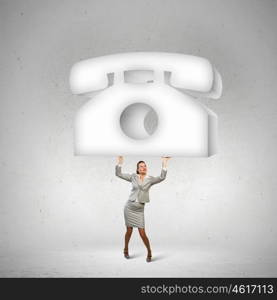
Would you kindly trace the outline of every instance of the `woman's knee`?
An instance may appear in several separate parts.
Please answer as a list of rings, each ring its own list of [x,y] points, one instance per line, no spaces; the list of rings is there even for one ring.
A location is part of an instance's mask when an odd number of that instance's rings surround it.
[[[143,238],[147,237],[145,232],[144,228],[138,228],[140,236]]]
[[[133,230],[133,228],[131,227],[127,227],[126,233],[131,234]]]

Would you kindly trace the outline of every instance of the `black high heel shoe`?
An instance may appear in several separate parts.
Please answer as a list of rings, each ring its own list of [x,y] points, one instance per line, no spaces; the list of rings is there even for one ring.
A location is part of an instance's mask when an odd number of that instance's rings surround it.
[[[149,262],[151,262],[152,258],[152,255],[147,255],[146,261]]]
[[[130,258],[130,257],[128,253],[128,249],[127,252],[124,248],[124,252],[122,253],[124,253],[124,257],[128,259]]]

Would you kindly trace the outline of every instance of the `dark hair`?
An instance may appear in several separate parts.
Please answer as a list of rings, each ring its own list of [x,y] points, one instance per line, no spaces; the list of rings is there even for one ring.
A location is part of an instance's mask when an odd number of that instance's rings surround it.
[[[140,162],[141,163],[146,163],[143,161],[139,161],[137,164],[137,166],[136,173],[139,174],[138,170]]]

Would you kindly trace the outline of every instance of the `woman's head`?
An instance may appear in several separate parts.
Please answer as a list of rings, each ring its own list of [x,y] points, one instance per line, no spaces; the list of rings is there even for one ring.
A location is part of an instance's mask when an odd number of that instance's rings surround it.
[[[145,162],[144,161],[140,161],[137,163],[137,167],[136,172],[137,174],[141,174],[145,175],[147,172],[147,167]]]

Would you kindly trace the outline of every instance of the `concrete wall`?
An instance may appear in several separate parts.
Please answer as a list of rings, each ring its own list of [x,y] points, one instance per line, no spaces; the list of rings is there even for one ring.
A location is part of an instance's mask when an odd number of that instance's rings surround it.
[[[277,250],[276,204],[277,182],[276,170],[277,120],[276,84],[277,74],[277,46],[276,25],[277,1],[224,1],[130,0],[112,1],[103,0],[83,1],[0,1],[1,25],[1,91],[0,128],[1,132],[0,249],[2,256],[30,249],[77,249],[114,244],[122,245],[124,229],[123,208],[131,186],[114,175],[116,157],[73,157],[73,120],[76,112],[86,100],[72,95],[69,89],[68,78],[70,67],[79,60],[107,54],[129,51],[169,51],[202,56],[210,60],[222,74],[224,90],[221,100],[201,100],[219,116],[219,153],[211,158],[173,158],[169,161],[167,179],[151,189],[151,202],[147,204],[145,214],[147,230],[152,242],[158,244],[216,245],[236,251],[253,252],[260,256],[273,255]],[[146,160],[151,175],[159,175],[161,162],[159,157],[126,157],[123,171],[133,173],[137,160]]]

